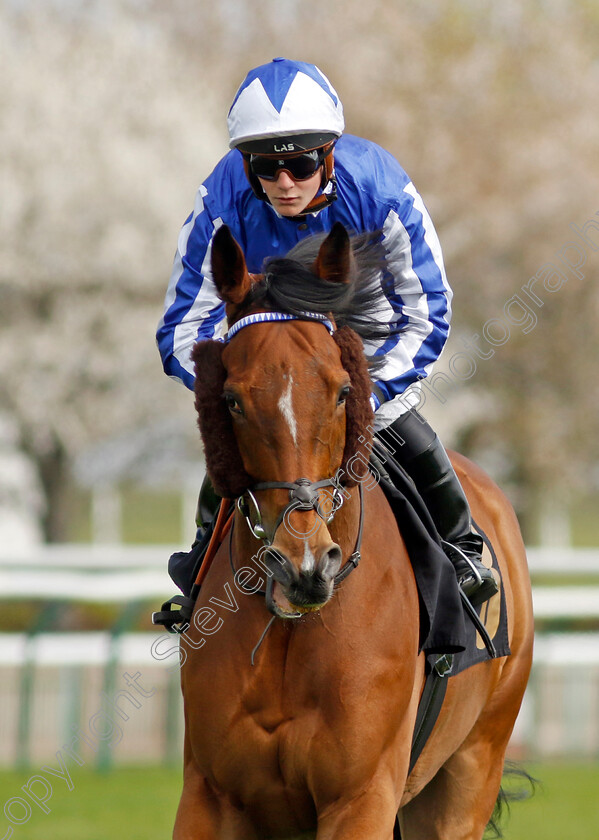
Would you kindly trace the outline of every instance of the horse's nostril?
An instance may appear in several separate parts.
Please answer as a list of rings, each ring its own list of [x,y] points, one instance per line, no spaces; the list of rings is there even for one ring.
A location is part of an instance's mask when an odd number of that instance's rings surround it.
[[[271,546],[264,552],[263,559],[275,580],[284,586],[288,586],[297,580],[297,571],[287,556],[277,549]]]
[[[318,565],[320,574],[325,578],[329,578],[334,576],[340,568],[342,559],[342,553],[340,548],[337,544],[333,543],[322,554]]]

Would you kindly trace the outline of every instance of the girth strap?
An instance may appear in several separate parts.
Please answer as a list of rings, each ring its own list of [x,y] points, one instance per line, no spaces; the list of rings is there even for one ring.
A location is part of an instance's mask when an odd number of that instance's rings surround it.
[[[444,654],[439,657],[431,668],[426,678],[424,687],[418,707],[412,742],[409,769],[409,773],[413,769],[434,727],[441,709],[448,685],[448,679],[453,667],[453,654]]]

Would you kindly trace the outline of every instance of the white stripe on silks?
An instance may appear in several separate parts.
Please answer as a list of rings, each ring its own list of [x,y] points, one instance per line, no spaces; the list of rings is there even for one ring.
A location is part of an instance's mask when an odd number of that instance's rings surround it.
[[[189,220],[182,227],[179,234],[176,253],[165,297],[164,308],[165,314],[175,301],[177,293],[177,285],[184,269],[182,264],[183,256],[186,253],[188,240],[195,223],[196,218],[204,209],[204,197],[208,194],[206,189],[202,184],[197,192],[193,213]],[[159,323],[159,330],[164,324],[164,314]]]
[[[394,279],[394,289],[402,299],[424,295],[421,281],[413,267],[411,239],[408,232],[396,212],[392,210],[388,214],[383,225],[383,245],[385,249],[387,265]]]
[[[395,211],[390,211],[383,226],[383,244],[387,251],[387,263],[390,271],[395,279],[395,287],[403,302],[402,312],[409,318],[408,324],[403,328],[400,340],[381,370],[377,371],[377,378],[387,380],[398,377],[413,367],[413,361],[423,343],[432,331],[433,327],[428,318],[429,313],[427,299],[420,280],[413,268],[410,236]],[[388,251],[389,242],[395,242],[394,246]]]
[[[179,246],[176,253],[170,278],[165,298],[164,307],[165,314],[175,301],[177,292],[177,284],[180,277],[183,272],[182,255],[180,248],[182,243],[186,243],[194,223],[194,219],[190,219],[190,221],[185,224],[181,230],[179,238]],[[164,325],[164,315],[160,322],[159,328]]]
[[[433,223],[421,196],[417,191],[413,183],[411,181],[403,190],[413,197],[413,206],[422,216],[422,222],[425,233],[424,238],[433,256],[433,258],[440,272],[443,284],[447,292],[447,298],[448,310],[446,318],[449,320],[451,315],[451,301],[453,293],[447,279],[440,242]]]
[[[201,268],[203,281],[194,301],[188,311],[175,328],[173,336],[173,354],[183,368],[193,375],[195,372],[193,363],[190,357],[192,347],[197,338],[199,325],[210,316],[216,307],[221,305],[219,297],[212,276],[211,265],[212,237],[208,246]],[[214,233],[223,225],[223,220],[219,217],[213,221]]]

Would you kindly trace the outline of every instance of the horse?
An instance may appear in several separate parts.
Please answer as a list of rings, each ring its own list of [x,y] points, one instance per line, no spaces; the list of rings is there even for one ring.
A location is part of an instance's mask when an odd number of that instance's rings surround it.
[[[219,494],[232,501],[232,525],[203,580],[189,627],[181,638],[181,680],[185,718],[183,787],[174,827],[174,840],[390,840],[401,835],[402,840],[481,840],[500,791],[504,758],[531,668],[533,628],[530,584],[524,547],[515,514],[506,497],[483,471],[457,452],[450,455],[474,514],[496,549],[507,609],[511,655],[486,660],[450,678],[440,716],[414,767],[410,769],[410,747],[425,676],[425,658],[419,643],[419,599],[413,569],[400,529],[383,491],[356,452],[371,445],[366,431],[372,421],[369,372],[361,339],[348,324],[365,325],[366,282],[361,285],[358,252],[344,227],[338,223],[321,242],[309,267],[292,258],[272,260],[261,275],[250,275],[240,246],[224,225],[212,239],[213,280],[225,305],[230,330],[225,341],[198,342],[193,353],[196,366],[196,402],[209,473]],[[303,298],[291,283],[293,273],[303,274]]]

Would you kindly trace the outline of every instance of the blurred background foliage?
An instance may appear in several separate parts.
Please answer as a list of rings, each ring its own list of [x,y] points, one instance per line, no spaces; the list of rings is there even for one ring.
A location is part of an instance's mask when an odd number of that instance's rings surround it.
[[[57,541],[82,531],[73,521],[78,499],[100,484],[136,482],[165,490],[199,484],[201,457],[191,395],[163,376],[154,340],[179,228],[190,211],[197,187],[227,148],[226,113],[237,87],[250,67],[282,55],[314,62],[329,76],[344,102],[348,132],[368,136],[393,152],[411,176],[435,220],[455,294],[453,335],[438,369],[445,374],[422,408],[444,439],[482,463],[508,492],[520,515],[527,541],[565,537],[556,527],[575,509],[592,508],[599,480],[597,345],[599,217],[599,122],[595,117],[599,78],[599,3],[582,0],[439,0],[433,4],[379,0],[325,4],[311,0],[170,0],[0,0],[0,442],[0,457],[5,468],[17,454],[27,459],[30,491],[22,504],[39,515],[44,538]],[[19,494],[5,471],[0,483],[0,507],[15,504]]]

